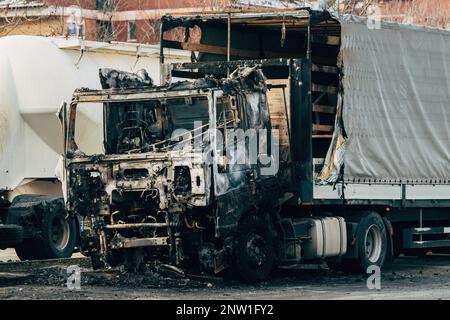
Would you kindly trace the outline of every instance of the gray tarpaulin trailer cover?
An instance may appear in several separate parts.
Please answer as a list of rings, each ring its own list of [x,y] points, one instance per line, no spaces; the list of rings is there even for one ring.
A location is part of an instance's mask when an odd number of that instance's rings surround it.
[[[382,22],[380,28],[368,28],[367,19],[350,16],[336,18],[341,22],[342,30],[340,61],[342,72],[336,127],[320,178],[322,183],[333,182],[340,180],[347,182],[441,184],[450,184],[450,31]],[[369,26],[377,26],[369,21]]]

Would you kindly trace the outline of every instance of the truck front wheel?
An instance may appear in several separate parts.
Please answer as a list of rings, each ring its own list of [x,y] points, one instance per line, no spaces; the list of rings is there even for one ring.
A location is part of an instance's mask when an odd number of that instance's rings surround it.
[[[233,268],[235,273],[242,281],[250,283],[264,280],[268,277],[274,265],[274,251],[273,240],[266,222],[255,215],[246,215],[241,220],[238,226],[236,237],[234,252],[234,259]]]

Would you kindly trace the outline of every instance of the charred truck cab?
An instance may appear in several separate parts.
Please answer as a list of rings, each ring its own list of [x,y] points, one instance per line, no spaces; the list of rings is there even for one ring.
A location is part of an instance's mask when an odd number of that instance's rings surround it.
[[[136,270],[144,259],[163,261],[191,270],[217,273],[232,265],[244,269],[246,281],[262,279],[270,270],[276,257],[273,249],[277,231],[268,226],[281,225],[277,215],[280,205],[280,187],[276,177],[277,153],[272,151],[278,140],[272,136],[267,100],[265,79],[260,68],[238,68],[228,79],[220,80],[212,78],[182,82],[160,87],[155,86],[111,88],[99,91],[82,90],[75,92],[70,106],[64,111],[66,138],[65,168],[66,200],[69,211],[81,217],[84,228],[81,236],[83,253],[92,257],[93,265],[99,268],[123,264]],[[77,142],[77,135],[83,134],[76,121],[83,116],[82,105],[88,113],[97,105],[101,106],[103,132],[91,137],[101,139],[101,153],[88,154]],[[252,261],[243,262],[240,252],[249,245],[247,238],[239,240],[236,236],[253,231]],[[236,245],[242,246],[238,252],[232,252]]]

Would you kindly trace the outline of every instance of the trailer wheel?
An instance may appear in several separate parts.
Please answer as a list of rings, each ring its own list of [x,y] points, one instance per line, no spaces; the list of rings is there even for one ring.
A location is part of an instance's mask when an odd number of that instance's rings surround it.
[[[70,257],[73,252],[77,236],[77,222],[75,218],[71,217],[66,217],[66,213],[64,207],[64,203],[62,199],[42,196],[36,196],[36,199],[27,199],[39,214],[40,221],[36,236],[21,243],[15,248],[18,256],[21,260],[54,259]]]
[[[274,265],[274,251],[273,240],[266,222],[254,215],[246,215],[241,220],[238,227],[235,244],[233,262],[233,270],[242,281],[250,283],[261,281],[268,277]]]
[[[355,245],[357,246],[358,254],[358,260],[356,260],[354,265],[359,272],[366,272],[368,267],[372,265],[375,265],[381,268],[385,262],[387,251],[387,235],[383,220],[379,214],[374,212],[371,212],[363,216],[359,223],[357,232]]]
[[[56,258],[66,258],[72,255],[76,239],[76,220],[72,217],[66,217],[66,213],[63,205],[58,205],[53,208],[53,210],[49,210],[43,219],[42,232],[42,247],[45,258],[49,259]]]

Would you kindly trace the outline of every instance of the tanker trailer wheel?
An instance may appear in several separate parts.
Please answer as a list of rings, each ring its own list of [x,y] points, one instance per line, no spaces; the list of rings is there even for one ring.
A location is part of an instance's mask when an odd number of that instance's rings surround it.
[[[66,217],[66,213],[64,207],[64,203],[62,198],[58,198],[42,196],[37,196],[36,201],[31,203],[36,213],[36,217],[39,217],[40,223],[36,228],[38,232],[36,237],[27,240],[16,247],[16,252],[21,260],[51,259],[62,258],[66,258],[72,255],[77,237],[77,220],[72,217]]]
[[[375,212],[368,212],[364,214],[359,223],[356,236],[356,241],[355,245],[357,246],[358,254],[358,259],[351,261],[356,271],[366,273],[368,266],[375,265],[381,268],[385,261],[387,254],[387,232],[383,220],[379,214]]]
[[[233,260],[233,271],[242,281],[250,283],[264,280],[268,277],[273,268],[275,259],[273,239],[267,224],[268,223],[254,215],[245,215],[239,223],[235,240]]]

